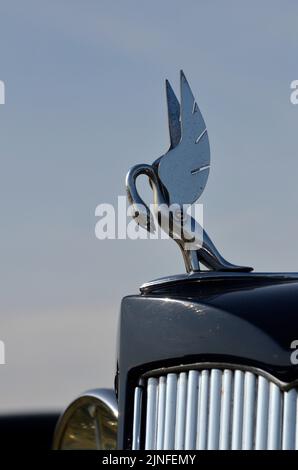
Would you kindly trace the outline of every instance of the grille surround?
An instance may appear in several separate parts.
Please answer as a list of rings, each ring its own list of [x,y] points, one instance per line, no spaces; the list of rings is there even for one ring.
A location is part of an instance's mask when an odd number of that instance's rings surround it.
[[[284,384],[269,374],[259,369],[225,364],[213,364],[209,363],[177,368],[162,369],[146,373],[135,390],[134,419],[132,449],[157,450],[227,450],[298,449],[298,384]]]

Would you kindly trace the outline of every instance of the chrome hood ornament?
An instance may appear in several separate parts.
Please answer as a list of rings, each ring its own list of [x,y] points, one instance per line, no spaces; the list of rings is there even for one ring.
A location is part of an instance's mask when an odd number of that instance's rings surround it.
[[[204,229],[199,226],[197,221],[183,209],[185,205],[193,204],[201,195],[206,185],[209,174],[210,160],[210,151],[208,135],[204,120],[183,72],[181,71],[180,78],[181,100],[180,104],[169,82],[166,80],[166,88],[170,142],[170,147],[168,151],[151,165],[139,164],[130,169],[126,178],[126,186],[128,199],[133,211],[132,215],[137,224],[151,232],[155,232],[154,215],[161,228],[172,238],[177,242],[182,252],[187,272],[200,271],[200,263],[212,271],[232,271],[245,272],[252,271],[251,267],[239,266],[230,263],[223,258],[214,245]],[[153,192],[153,215],[138,193],[136,186],[136,178],[142,174],[148,177]]]

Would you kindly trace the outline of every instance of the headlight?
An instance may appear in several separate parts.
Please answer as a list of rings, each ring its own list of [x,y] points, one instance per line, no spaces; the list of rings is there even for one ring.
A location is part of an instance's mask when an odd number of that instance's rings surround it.
[[[109,450],[116,449],[117,443],[117,435],[118,413],[117,404],[114,391],[107,389],[95,389],[87,392],[80,396],[69,405],[59,420],[54,435],[53,450],[78,450],[82,449],[89,450]]]

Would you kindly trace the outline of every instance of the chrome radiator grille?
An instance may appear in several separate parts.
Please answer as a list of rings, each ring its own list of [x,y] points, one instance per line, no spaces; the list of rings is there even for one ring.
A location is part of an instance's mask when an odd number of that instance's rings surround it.
[[[169,450],[214,449],[231,450],[270,449],[298,449],[298,396],[297,389],[282,391],[275,383],[260,375],[248,371],[225,369],[205,369],[176,373],[169,373],[162,376],[145,379],[144,387],[136,387],[134,400],[133,449],[139,449],[143,440],[145,449]],[[141,415],[146,417],[146,422],[141,424]],[[141,436],[141,427],[144,431],[145,436]],[[145,413],[141,414],[143,406]]]

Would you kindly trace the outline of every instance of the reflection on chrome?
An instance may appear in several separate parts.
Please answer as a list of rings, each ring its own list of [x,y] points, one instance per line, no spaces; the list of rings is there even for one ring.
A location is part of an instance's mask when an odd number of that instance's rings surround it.
[[[80,396],[68,407],[59,420],[55,433],[53,447],[54,450],[112,450],[117,448],[118,409],[114,391],[107,389],[95,389],[87,392]]]

